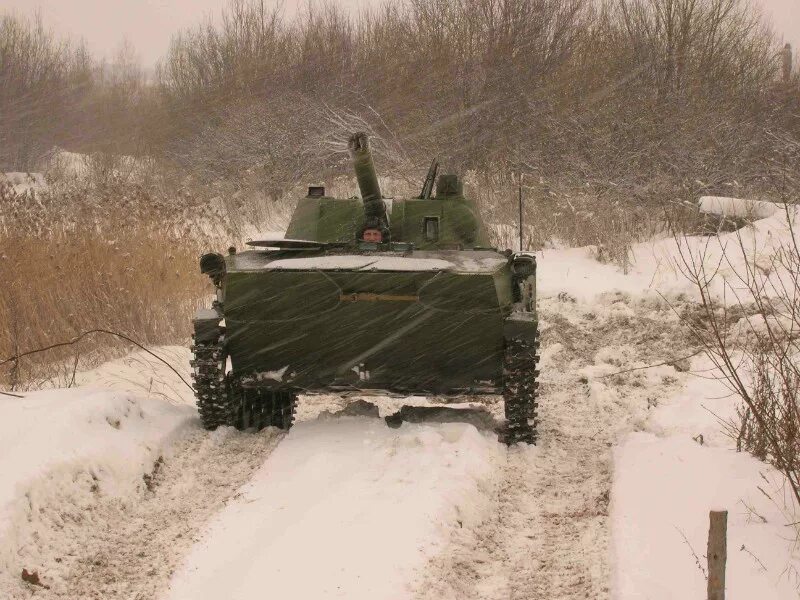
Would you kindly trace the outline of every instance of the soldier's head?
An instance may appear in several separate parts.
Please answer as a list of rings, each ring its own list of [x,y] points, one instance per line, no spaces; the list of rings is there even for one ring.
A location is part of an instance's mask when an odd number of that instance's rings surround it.
[[[368,228],[363,231],[362,236],[362,240],[366,242],[380,243],[383,239],[383,236],[381,230],[377,228]]]

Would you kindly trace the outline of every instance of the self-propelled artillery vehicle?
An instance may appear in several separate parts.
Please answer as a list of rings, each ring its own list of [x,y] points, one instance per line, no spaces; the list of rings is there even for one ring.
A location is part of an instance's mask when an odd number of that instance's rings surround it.
[[[509,442],[535,442],[538,344],[534,255],[493,249],[474,204],[464,195],[461,181],[454,175],[437,175],[438,164],[434,161],[418,198],[393,199],[383,198],[365,133],[355,133],[348,142],[362,198],[339,199],[327,196],[323,187],[310,187],[307,196],[299,200],[284,238],[249,241],[250,251],[203,254],[199,268],[213,280],[217,296],[210,309],[200,309],[194,319],[193,376],[200,416],[207,430],[226,424],[242,429],[272,426],[287,429],[292,425],[298,393],[359,391],[438,396],[480,394],[502,394],[506,418],[505,439]]]

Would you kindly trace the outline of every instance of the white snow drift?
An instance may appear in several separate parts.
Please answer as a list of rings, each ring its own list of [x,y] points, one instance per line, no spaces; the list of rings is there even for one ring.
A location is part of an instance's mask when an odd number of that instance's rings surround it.
[[[782,490],[782,478],[773,468],[744,453],[736,453],[731,440],[721,434],[718,417],[727,418],[733,414],[734,401],[720,382],[699,377],[690,379],[683,393],[663,401],[661,406],[652,412],[646,432],[631,433],[616,449],[611,509],[613,544],[616,565],[614,587],[616,599],[623,600],[646,598],[653,600],[699,597],[706,587],[703,572],[709,523],[708,510],[728,510],[727,598],[731,600],[788,600],[798,598],[800,554],[797,550],[794,529],[786,525],[796,520],[788,490]],[[695,372],[712,373],[706,360],[697,359],[692,367]]]
[[[699,199],[699,209],[701,213],[721,216],[755,220],[766,218],[772,216],[778,212],[784,210],[783,206],[770,202],[747,199],[715,196],[704,196]]]
[[[737,231],[715,236],[693,236],[661,239],[656,241],[633,244],[631,248],[631,264],[626,274],[614,263],[600,263],[595,259],[592,247],[545,250],[537,253],[537,286],[540,297],[554,296],[563,293],[585,302],[591,302],[598,294],[613,291],[620,291],[636,296],[649,293],[670,296],[685,294],[693,298],[698,298],[697,288],[685,276],[687,264],[706,265],[707,274],[716,273],[710,291],[721,298],[725,289],[735,291],[744,302],[748,301],[749,292],[739,279],[739,274],[746,273],[745,263],[759,265],[767,272],[772,271],[770,278],[777,278],[780,274],[773,263],[782,245],[791,244],[793,235],[800,241],[800,225],[797,221],[797,206],[781,207],[770,216],[759,220]]]
[[[90,504],[94,493],[123,496],[135,494],[144,474],[152,470],[154,460],[184,426],[196,419],[194,408],[174,406],[160,400],[137,397],[127,393],[79,388],[37,392],[20,399],[0,395],[0,556],[0,576],[18,576],[22,568],[36,566],[38,557],[48,553],[48,538],[59,523],[46,520],[59,518],[51,511],[40,511],[40,507],[51,507],[65,504],[80,506]]]

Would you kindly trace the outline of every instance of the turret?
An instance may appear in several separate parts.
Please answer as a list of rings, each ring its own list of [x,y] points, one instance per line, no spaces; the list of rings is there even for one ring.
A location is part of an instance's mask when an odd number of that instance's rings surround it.
[[[367,241],[388,241],[389,227],[389,221],[369,147],[367,135],[361,131],[351,136],[348,144],[363,202],[365,224],[360,236]]]
[[[490,244],[477,207],[465,194],[461,180],[454,174],[438,174],[439,164],[434,158],[418,197],[385,201],[382,195],[366,134],[361,132],[349,136],[348,147],[362,198],[336,198],[325,195],[324,187],[316,186],[309,187],[309,194],[298,201],[280,248],[301,242],[318,242],[337,245],[355,245],[361,249],[398,251],[402,247],[424,250],[447,250],[487,248]],[[207,272],[213,276],[214,264],[209,263]]]

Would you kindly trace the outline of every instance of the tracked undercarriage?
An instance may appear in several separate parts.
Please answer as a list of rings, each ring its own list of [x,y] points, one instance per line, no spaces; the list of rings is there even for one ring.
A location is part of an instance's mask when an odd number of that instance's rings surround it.
[[[231,426],[240,429],[254,428],[259,430],[270,425],[287,431],[293,423],[297,400],[297,392],[289,389],[266,389],[255,387],[244,387],[239,379],[231,374],[224,374],[227,359],[222,336],[215,341],[195,342],[192,348],[194,357],[191,364],[198,409],[203,427],[212,431],[220,426]]]
[[[293,424],[298,395],[296,391],[287,389],[267,389],[256,387],[244,387],[239,379],[225,372],[227,357],[224,346],[224,335],[220,334],[215,341],[196,342],[193,346],[192,375],[199,413],[204,428],[213,430],[220,426],[231,426],[240,429],[254,428],[258,430],[271,426],[286,430]],[[500,434],[506,443],[536,443],[538,372],[538,336],[531,341],[518,339],[508,340],[505,347],[503,371],[505,383],[502,392],[506,423]]]

